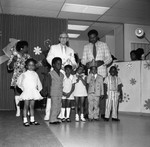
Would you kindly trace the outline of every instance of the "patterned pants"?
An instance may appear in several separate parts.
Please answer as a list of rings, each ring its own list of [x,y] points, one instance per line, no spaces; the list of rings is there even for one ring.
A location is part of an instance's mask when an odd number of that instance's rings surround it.
[[[105,114],[105,118],[109,118],[110,116],[111,108],[112,110],[112,118],[117,118],[117,114],[118,102],[118,92],[116,91],[109,91],[108,94],[108,98],[106,100],[106,107]]]
[[[100,97],[99,96],[95,96],[95,94],[89,94],[88,96],[88,100],[89,106],[88,107],[89,115],[89,119],[98,119],[99,117],[99,101]]]
[[[50,122],[55,122],[59,120],[57,118],[61,110],[62,103],[61,102],[61,97],[56,97],[52,96],[51,99],[51,107],[50,118]]]

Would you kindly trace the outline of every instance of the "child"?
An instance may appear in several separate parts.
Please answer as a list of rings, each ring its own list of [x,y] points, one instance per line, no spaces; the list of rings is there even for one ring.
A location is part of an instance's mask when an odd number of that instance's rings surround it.
[[[83,109],[84,105],[84,101],[85,97],[87,97],[86,82],[86,77],[84,73],[83,74],[84,69],[84,65],[79,65],[79,67],[77,69],[75,77],[75,82],[76,80],[74,93],[75,101],[75,112],[76,112],[75,116],[75,120],[78,121],[79,121],[79,116],[81,114],[81,118],[80,116],[81,121],[86,121],[84,117],[83,111],[84,107]],[[79,113],[79,107],[80,109],[80,114]]]
[[[42,96],[46,98],[46,102],[45,115],[44,120],[48,121],[50,117],[51,102],[50,93],[51,82],[50,71],[51,67],[50,64],[47,64],[46,69],[47,69],[46,73],[41,73],[44,75],[43,82],[42,81],[43,88],[41,92]]]
[[[91,122],[94,118],[94,120],[98,120],[99,118],[99,101],[101,97],[102,99],[104,94],[103,81],[103,77],[101,75],[97,74],[97,67],[95,62],[92,62],[90,66],[90,72],[87,78],[88,88],[88,101],[89,105],[88,107],[89,113],[88,117]]]
[[[28,127],[29,125],[27,118],[27,114],[29,107],[30,109],[30,125],[39,125],[39,124],[34,118],[34,108],[35,100],[39,100],[43,98],[42,97],[39,92],[42,90],[42,85],[39,78],[38,74],[35,71],[36,66],[36,62],[33,58],[29,59],[25,62],[25,66],[27,70],[26,72],[22,73],[18,79],[17,83],[18,87],[22,89],[23,92],[21,93],[20,98],[20,99],[24,101],[23,118],[23,123],[25,127]]]
[[[62,59],[59,57],[55,57],[54,59],[53,57],[52,64],[53,69],[50,73],[51,81],[50,80],[51,84],[51,95],[50,93],[51,97],[51,105],[50,120],[50,124],[57,124],[61,122],[58,118],[57,118],[61,110],[61,102],[63,90],[63,83],[64,75],[60,72],[62,64]]]
[[[105,121],[108,121],[110,117],[110,114],[112,108],[112,121],[121,121],[118,118],[117,114],[118,102],[119,100],[121,103],[122,99],[122,84],[119,77],[118,76],[118,72],[116,67],[114,66],[112,66],[109,71],[110,75],[107,77],[106,78],[104,82],[105,83],[105,87],[107,92],[106,107],[105,114]]]
[[[63,93],[62,102],[62,106],[61,110],[60,117],[62,120],[62,122],[66,121],[68,122],[72,121],[70,119],[71,103],[71,99],[72,100],[74,99],[73,92],[75,88],[74,76],[72,74],[71,76],[72,70],[72,66],[70,65],[66,65],[64,68],[65,72],[65,76],[63,82]],[[66,119],[65,116],[65,109],[66,111]]]

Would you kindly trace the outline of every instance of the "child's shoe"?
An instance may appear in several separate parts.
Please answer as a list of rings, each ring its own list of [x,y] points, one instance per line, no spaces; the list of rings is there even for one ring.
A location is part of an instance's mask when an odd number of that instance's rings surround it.
[[[81,121],[85,122],[87,120],[85,119],[83,114],[81,114]]]
[[[75,120],[76,121],[78,122],[79,120],[79,115],[77,114],[76,113]]]
[[[116,118],[112,118],[112,121],[120,121],[120,119]]]

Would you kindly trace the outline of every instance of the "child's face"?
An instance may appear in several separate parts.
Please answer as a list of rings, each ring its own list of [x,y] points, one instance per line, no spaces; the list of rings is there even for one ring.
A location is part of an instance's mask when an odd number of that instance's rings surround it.
[[[118,73],[116,68],[111,68],[110,73],[110,75],[115,76],[117,76],[117,72]]]
[[[69,77],[71,73],[71,69],[70,68],[66,68],[65,71],[66,76]]]
[[[78,74],[82,74],[83,72],[83,67],[79,67],[77,71]]]
[[[97,67],[91,67],[91,72],[92,74],[96,74],[97,72]]]
[[[35,63],[32,61],[30,61],[27,66],[27,69],[31,71],[34,71],[35,69]]]
[[[59,60],[57,60],[54,65],[54,69],[60,70],[62,65],[62,62]]]

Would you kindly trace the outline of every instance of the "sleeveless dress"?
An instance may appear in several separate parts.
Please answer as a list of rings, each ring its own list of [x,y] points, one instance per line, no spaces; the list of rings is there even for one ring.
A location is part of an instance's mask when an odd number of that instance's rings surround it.
[[[27,70],[27,71],[21,74],[18,79],[17,83],[18,87],[22,89],[23,92],[22,92],[20,96],[20,100],[38,100],[43,99],[40,93],[40,92],[42,89],[42,85],[39,78],[38,74],[34,71],[31,71]]]

